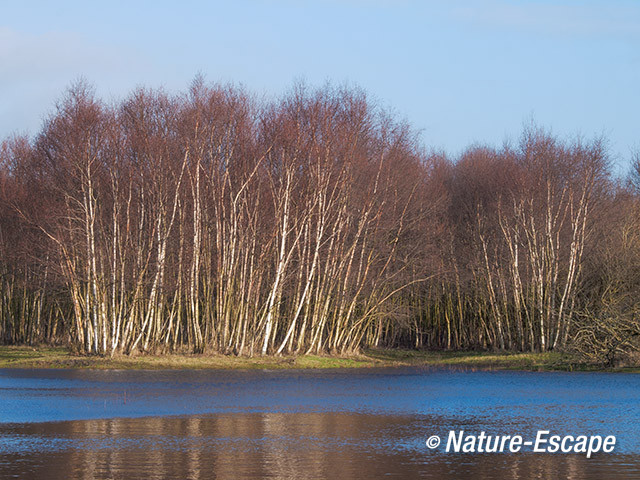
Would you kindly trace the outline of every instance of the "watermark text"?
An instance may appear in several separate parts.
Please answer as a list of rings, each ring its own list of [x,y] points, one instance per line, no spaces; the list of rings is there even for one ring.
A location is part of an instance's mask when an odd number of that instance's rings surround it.
[[[463,430],[450,431],[448,435],[445,449],[447,453],[518,453],[524,451],[530,451],[536,453],[573,453],[584,454],[587,458],[591,458],[593,454],[599,452],[612,453],[616,445],[616,437],[612,435],[605,436],[597,435],[563,435],[553,434],[548,430],[538,430],[534,439],[526,439],[519,435],[487,435],[483,430],[478,434],[467,433]],[[441,443],[439,435],[432,435],[426,442],[426,446],[431,449],[437,448]]]

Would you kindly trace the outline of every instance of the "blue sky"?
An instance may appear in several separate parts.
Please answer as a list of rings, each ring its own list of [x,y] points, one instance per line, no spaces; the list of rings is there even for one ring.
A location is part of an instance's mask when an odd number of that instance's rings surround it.
[[[562,137],[606,135],[615,161],[624,169],[633,149],[640,149],[640,0],[563,1],[450,0],[446,1],[374,0],[312,0],[156,1],[0,1],[0,138],[15,132],[34,134],[70,82],[82,76],[91,82],[103,99],[120,99],[138,85],[164,88],[172,92],[186,89],[199,71],[207,80],[238,83],[257,94],[276,95],[286,92],[297,79],[319,87],[327,81],[359,85],[375,99],[420,130],[426,145],[455,155],[474,142],[499,146],[506,138],[517,139],[524,123],[531,119]]]

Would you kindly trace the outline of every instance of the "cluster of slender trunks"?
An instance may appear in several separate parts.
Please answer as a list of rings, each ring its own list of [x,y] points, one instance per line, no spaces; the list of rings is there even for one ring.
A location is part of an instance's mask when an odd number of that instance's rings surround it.
[[[444,348],[491,348],[527,351],[557,349],[571,341],[577,309],[581,308],[579,289],[595,188],[602,183],[606,155],[600,142],[565,144],[535,128],[526,130],[519,145],[498,150],[474,146],[454,162],[437,153],[427,153],[409,126],[374,107],[361,91],[328,87],[317,91],[300,86],[278,101],[260,103],[239,89],[205,85],[198,79],[186,94],[177,96],[141,89],[114,106],[100,102],[83,83],[71,89],[34,139],[14,137],[4,142],[1,155],[0,246],[0,338],[7,343],[64,342],[83,352],[101,354],[169,351],[218,352],[242,355],[354,351],[366,346],[397,345]]]

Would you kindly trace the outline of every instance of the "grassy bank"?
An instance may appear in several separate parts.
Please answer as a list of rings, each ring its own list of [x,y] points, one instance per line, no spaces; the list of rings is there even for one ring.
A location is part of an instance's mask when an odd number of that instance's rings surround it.
[[[546,371],[555,370],[569,371],[574,370],[604,370],[597,366],[583,363],[570,355],[555,352],[537,353],[446,352],[437,352],[394,349],[384,349],[367,350],[358,355],[344,356],[328,356],[310,355],[293,357],[289,356],[241,357],[221,355],[195,355],[181,354],[103,357],[78,355],[63,347],[0,346],[0,368],[78,368],[101,369],[252,369],[317,368],[359,368],[402,366],[437,366],[442,365],[468,368],[491,369],[540,370]],[[640,369],[621,368],[610,371],[640,371]]]

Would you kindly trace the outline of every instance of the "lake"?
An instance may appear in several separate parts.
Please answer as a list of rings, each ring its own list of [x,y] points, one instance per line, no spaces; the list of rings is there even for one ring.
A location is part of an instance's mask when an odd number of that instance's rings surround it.
[[[123,371],[0,369],[0,478],[90,479],[133,478],[159,479],[164,478],[276,478],[280,479],[333,478],[499,478],[520,479],[543,478],[591,479],[640,478],[640,374],[481,371],[411,367],[380,369],[239,371]],[[541,430],[562,436],[616,436],[615,448],[612,453],[596,452],[588,459],[584,453],[535,453],[529,446],[516,453],[469,453],[446,451],[449,433],[464,431],[465,435],[518,436],[533,441]],[[425,442],[434,435],[442,439],[438,448],[429,449]]]

